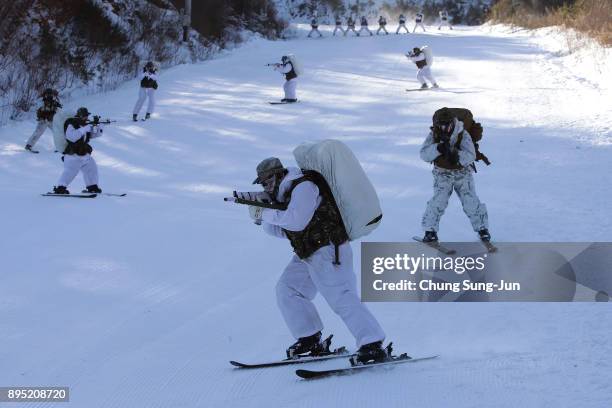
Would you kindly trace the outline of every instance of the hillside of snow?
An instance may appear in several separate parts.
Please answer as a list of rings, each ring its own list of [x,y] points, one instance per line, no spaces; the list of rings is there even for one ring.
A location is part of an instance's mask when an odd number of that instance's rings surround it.
[[[485,128],[481,148],[493,165],[479,165],[476,179],[478,195],[488,206],[492,237],[497,241],[612,241],[610,208],[612,177],[612,92],[605,76],[554,50],[546,33],[534,35],[495,27],[458,27],[452,31],[429,30],[426,34],[361,38],[331,37],[330,27],[323,28],[326,39],[304,39],[308,27],[298,26],[300,38],[287,41],[253,40],[211,61],[171,68],[160,73],[157,110],[151,121],[134,123],[129,118],[138,93],[138,81],[127,82],[116,90],[70,101],[70,107],[87,106],[92,112],[117,120],[93,146],[104,191],[129,194],[124,198],[69,199],[39,196],[53,187],[63,169],[59,154],[54,154],[50,132],[42,137],[38,156],[22,149],[36,122],[14,122],[0,129],[0,200],[3,210],[0,237],[0,386],[70,386],[72,401],[61,406],[94,408],[253,407],[604,407],[612,400],[612,307],[607,303],[369,303],[397,350],[416,356],[440,354],[437,360],[315,381],[299,380],[291,366],[247,371],[232,369],[229,359],[250,362],[278,358],[293,341],[276,307],[274,285],[292,254],[288,242],[268,236],[249,219],[247,208],[221,200],[233,190],[251,190],[257,162],[273,154],[292,166],[291,150],[300,142],[330,138],[342,139],[353,149],[379,192],[384,213],[382,224],[366,241],[407,241],[420,232],[420,219],[432,189],[431,167],[419,159],[418,152],[435,110],[444,106],[468,106]],[[306,70],[298,85],[299,104],[272,106],[266,102],[282,97],[282,77],[265,66],[289,51],[297,54]],[[442,88],[436,91],[405,92],[417,86],[415,67],[403,56],[408,49],[427,44],[435,54],[433,72]],[[454,195],[441,224],[440,239],[447,241],[477,240]],[[354,347],[352,336],[320,297],[315,301],[335,345]],[[345,366],[347,362],[338,360],[308,366],[315,369]],[[26,403],[6,407],[50,407],[54,404]],[[79,175],[69,189],[77,192],[84,186]],[[607,54],[600,66],[606,73],[612,62]],[[354,243],[355,265],[359,266],[359,243]]]

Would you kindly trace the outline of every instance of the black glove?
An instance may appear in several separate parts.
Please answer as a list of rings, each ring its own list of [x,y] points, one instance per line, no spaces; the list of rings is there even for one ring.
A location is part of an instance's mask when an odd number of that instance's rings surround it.
[[[96,116],[98,115],[94,116],[93,117],[93,122],[92,122],[94,126],[97,125],[99,125],[100,121],[100,116]]]
[[[437,149],[439,153],[443,156],[446,156],[450,154],[450,146],[448,141],[444,141],[446,142],[441,142],[437,144]]]

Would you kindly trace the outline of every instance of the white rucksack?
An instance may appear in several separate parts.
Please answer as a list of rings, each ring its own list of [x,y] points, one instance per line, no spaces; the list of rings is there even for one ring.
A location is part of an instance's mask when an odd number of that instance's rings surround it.
[[[65,121],[74,116],[73,112],[68,108],[56,110],[53,121],[52,126],[53,136],[55,148],[59,153],[63,153],[66,147],[67,143],[65,135],[64,127]]]
[[[368,234],[380,225],[382,217],[382,212],[377,194],[374,188],[357,159],[349,148],[340,141],[331,139],[318,142],[304,143],[296,147],[293,152],[298,165],[302,170],[312,170],[322,175],[329,186],[341,215],[345,229],[350,240],[355,240]]]
[[[297,58],[292,54],[288,54],[287,56],[292,65],[296,75],[300,76],[303,75],[303,70],[301,65]]]
[[[431,49],[427,46],[426,45],[421,47],[421,51],[425,54],[425,58],[426,60],[427,66],[431,67],[433,63],[433,55]]]

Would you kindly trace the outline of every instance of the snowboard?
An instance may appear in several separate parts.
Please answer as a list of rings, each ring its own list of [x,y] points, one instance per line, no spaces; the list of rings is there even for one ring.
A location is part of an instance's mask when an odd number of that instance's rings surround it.
[[[292,104],[299,103],[299,101],[295,102],[288,102],[272,101],[267,102],[271,105],[283,105],[287,104],[288,105]]]
[[[393,357],[391,361],[387,361],[379,363],[371,363],[363,365],[358,365],[336,369],[322,370],[310,370],[300,369],[296,370],[296,375],[304,379],[313,379],[325,377],[352,374],[376,367],[386,367],[399,364],[420,362],[422,361],[434,359],[438,357],[437,355],[417,358],[412,358],[404,354],[397,357]]]

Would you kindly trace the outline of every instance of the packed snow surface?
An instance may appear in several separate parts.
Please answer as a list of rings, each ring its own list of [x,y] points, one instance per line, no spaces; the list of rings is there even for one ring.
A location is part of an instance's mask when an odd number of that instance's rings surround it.
[[[380,194],[384,215],[382,224],[367,241],[407,241],[420,232],[420,218],[431,192],[430,166],[417,156],[435,109],[445,106],[470,108],[486,130],[481,149],[494,163],[489,167],[479,164],[476,179],[478,194],[488,206],[493,237],[498,241],[611,241],[612,113],[610,84],[588,69],[547,47],[545,38],[486,27],[366,38],[330,37],[329,27],[323,28],[326,39],[306,39],[304,26],[298,39],[270,42],[257,38],[215,60],[172,68],[161,74],[157,109],[152,121],[132,123],[129,116],[139,88],[135,80],[112,92],[83,98],[69,103],[117,120],[94,145],[104,191],[129,193],[124,199],[104,196],[89,200],[40,197],[56,183],[63,166],[48,133],[42,137],[38,156],[21,150],[35,122],[14,123],[0,129],[0,200],[3,212],[0,240],[0,386],[71,386],[71,407],[493,407],[604,407],[612,400],[612,309],[608,303],[369,304],[398,350],[417,356],[440,354],[440,359],[318,381],[302,381],[294,375],[295,366],[245,371],[233,369],[227,360],[253,362],[278,358],[292,340],[275,305],[274,284],[292,254],[288,242],[269,237],[249,219],[247,208],[221,200],[233,190],[250,190],[257,162],[274,154],[290,165],[292,149],[300,142],[334,137],[347,143],[359,158]],[[290,51],[300,58],[305,71],[298,84],[299,104],[272,106],[266,102],[281,98],[282,77],[265,66]],[[430,45],[435,55],[433,72],[442,88],[435,91],[405,92],[416,87],[415,68],[403,55],[414,46]],[[440,238],[447,241],[476,240],[455,195],[441,224]],[[355,346],[349,332],[319,297],[316,302],[336,345]],[[331,368],[347,364],[337,359],[307,368]],[[79,176],[69,189],[80,192],[82,181]],[[31,403],[12,406],[46,407],[54,404]],[[354,243],[356,266],[360,247]]]

